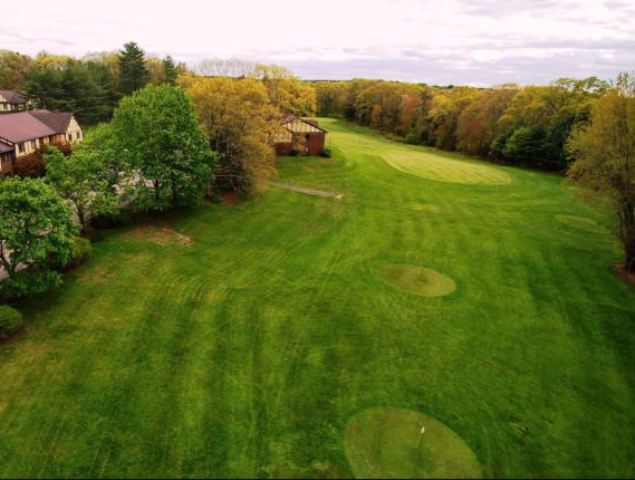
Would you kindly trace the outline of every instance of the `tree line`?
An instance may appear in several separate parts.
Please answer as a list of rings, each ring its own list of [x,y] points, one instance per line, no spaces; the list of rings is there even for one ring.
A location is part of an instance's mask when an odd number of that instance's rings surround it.
[[[162,59],[146,55],[144,51],[134,42],[124,44],[122,51],[91,54],[79,59],[68,56],[42,52],[33,57],[7,50],[0,50],[0,88],[22,92],[32,99],[41,108],[73,112],[81,124],[87,126],[110,120],[116,106],[121,98],[148,84],[157,85],[165,83],[174,84],[178,75],[187,72],[187,67],[181,63],[177,64],[169,55]]]
[[[592,102],[609,90],[610,84],[595,77],[581,80],[563,78],[547,86],[533,86],[521,87],[511,84],[493,88],[457,87],[441,87],[376,80],[356,80],[340,82],[315,82],[319,114],[326,116],[338,116],[414,144],[427,145],[446,150],[452,150],[497,161],[543,169],[564,171],[570,162],[565,146],[570,133],[576,126],[587,122],[590,114]]]

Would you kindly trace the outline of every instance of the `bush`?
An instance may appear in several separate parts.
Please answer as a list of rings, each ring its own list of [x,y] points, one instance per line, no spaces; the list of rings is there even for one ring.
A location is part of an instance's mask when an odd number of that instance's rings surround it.
[[[62,275],[56,271],[44,270],[32,267],[26,268],[16,273],[15,275],[4,280],[0,284],[2,297],[7,300],[20,298],[36,294],[44,293],[57,287],[62,284]]]
[[[322,157],[326,158],[330,158],[332,157],[332,153],[330,149],[324,148],[320,153],[319,155]]]
[[[7,338],[16,332],[23,325],[23,318],[21,313],[12,307],[3,304],[0,308],[0,340]]]
[[[106,229],[115,228],[127,225],[132,222],[132,213],[127,209],[121,209],[106,214],[96,215],[90,219],[90,223],[93,228],[100,229]]]
[[[89,258],[92,253],[92,245],[89,239],[79,236],[75,236],[72,241],[71,252],[69,258],[61,259],[54,256],[49,257],[47,265],[51,268],[60,271],[68,270],[78,266]]]
[[[41,151],[36,151],[34,152],[16,159],[14,165],[14,173],[19,176],[24,177],[30,177],[34,178],[44,176],[45,170],[43,159],[43,155]]]
[[[88,260],[92,255],[92,245],[89,239],[82,237],[74,237],[73,243],[71,257],[66,267],[69,268],[73,268]]]

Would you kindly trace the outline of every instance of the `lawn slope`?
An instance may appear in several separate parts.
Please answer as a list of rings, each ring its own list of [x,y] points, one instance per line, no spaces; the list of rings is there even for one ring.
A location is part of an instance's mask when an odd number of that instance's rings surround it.
[[[20,337],[0,347],[0,477],[310,476],[317,477],[354,476],[345,448],[348,422],[370,409],[403,409],[442,423],[476,456],[483,476],[631,476],[635,474],[635,334],[635,295],[610,269],[618,260],[612,219],[579,202],[559,177],[478,162],[428,149],[401,145],[338,121],[324,120],[334,158],[281,158],[279,183],[344,195],[336,199],[272,187],[259,198],[236,206],[205,205],[170,222],[175,232],[164,226],[126,229],[112,233],[95,246],[95,258],[69,275],[62,290],[23,307],[29,325]],[[380,275],[392,264],[436,271],[455,282],[442,296],[417,295],[399,281],[391,284]],[[444,171],[444,158],[453,161]]]

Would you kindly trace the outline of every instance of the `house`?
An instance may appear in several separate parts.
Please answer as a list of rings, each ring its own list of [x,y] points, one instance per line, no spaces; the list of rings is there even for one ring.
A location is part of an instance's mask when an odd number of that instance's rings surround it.
[[[62,112],[54,112],[46,110],[34,110],[22,112],[8,113],[0,115],[0,175],[7,175],[14,172],[15,160],[38,151],[43,146],[51,144],[68,144],[81,141],[83,137],[81,128],[75,119],[72,113]]]
[[[318,122],[311,119],[305,119],[290,115],[280,121],[280,127],[274,136],[273,141],[277,155],[289,155],[294,153],[312,155],[320,154],[324,150],[326,130],[318,126]]]
[[[24,96],[16,92],[8,90],[0,90],[0,113],[21,111],[27,109],[30,105],[29,100]]]

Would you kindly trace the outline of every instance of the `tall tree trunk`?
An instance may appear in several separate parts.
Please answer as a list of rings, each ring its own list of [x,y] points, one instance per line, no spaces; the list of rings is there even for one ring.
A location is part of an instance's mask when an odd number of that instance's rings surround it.
[[[178,207],[177,189],[176,180],[175,176],[173,174],[171,180],[172,199],[172,203],[174,208]]]
[[[632,202],[627,199],[622,199],[619,209],[620,227],[620,232],[625,254],[624,269],[628,272],[635,273],[635,221],[634,206]]]
[[[85,213],[84,209],[78,206],[77,205],[76,212],[77,210],[77,215],[80,223],[82,232],[86,231],[86,220]]]
[[[155,179],[153,180],[154,192],[155,200],[158,204],[160,200],[160,184],[159,180]]]

